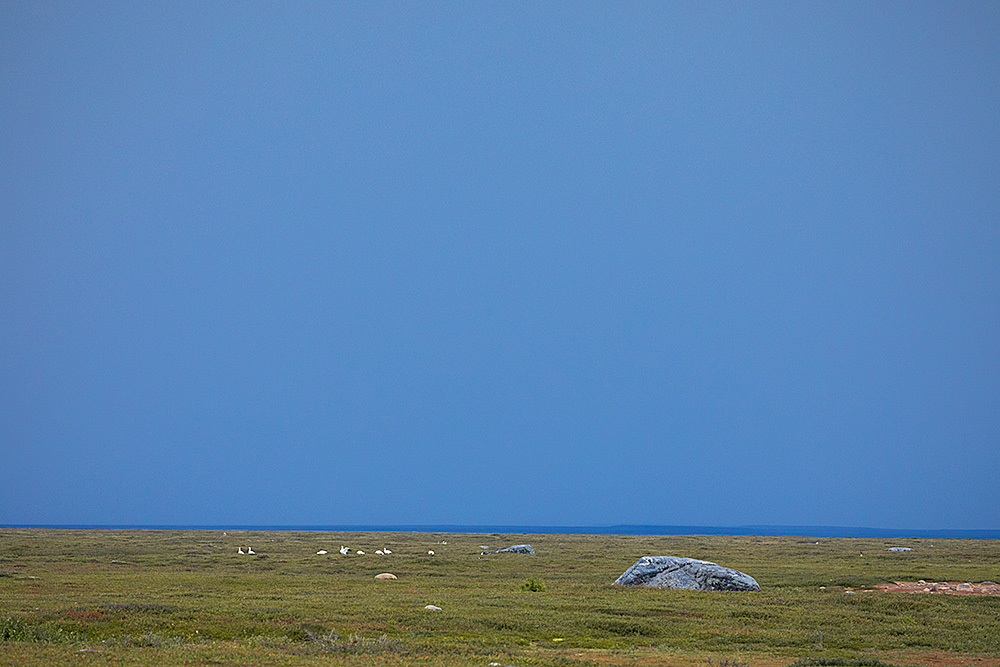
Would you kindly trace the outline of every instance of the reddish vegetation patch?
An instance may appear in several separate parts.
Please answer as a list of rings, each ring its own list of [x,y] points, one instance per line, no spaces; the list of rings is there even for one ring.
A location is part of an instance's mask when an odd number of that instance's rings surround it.
[[[917,593],[932,593],[956,595],[977,595],[1000,596],[1000,584],[990,581],[980,583],[936,582],[927,582],[922,580],[917,582],[895,582],[891,584],[880,584],[876,587],[881,591],[894,592]]]
[[[297,619],[290,617],[285,617],[281,618],[275,618],[269,619],[269,623],[280,625],[287,625],[296,624],[302,622]]]
[[[928,650],[920,652],[906,651],[892,652],[878,656],[884,660],[922,665],[928,667],[1000,667],[1000,658],[996,657]]]
[[[73,620],[85,621],[95,621],[103,619],[103,614],[99,611],[78,611],[70,610],[65,613],[66,617]]]

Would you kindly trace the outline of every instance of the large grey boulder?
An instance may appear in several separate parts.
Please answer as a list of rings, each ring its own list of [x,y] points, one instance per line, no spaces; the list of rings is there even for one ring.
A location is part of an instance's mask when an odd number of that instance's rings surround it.
[[[711,590],[760,591],[760,586],[754,578],[742,572],[721,566],[715,563],[688,558],[668,556],[647,556],[641,558],[618,578],[614,583],[618,585],[640,585],[653,587],[690,590]]]
[[[486,551],[482,554],[499,553],[510,553],[535,554],[535,551],[530,544],[521,544],[519,545],[514,545],[504,548]]]

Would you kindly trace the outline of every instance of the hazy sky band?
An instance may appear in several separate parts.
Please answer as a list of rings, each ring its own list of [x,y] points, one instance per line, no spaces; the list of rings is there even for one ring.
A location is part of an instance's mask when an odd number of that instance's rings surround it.
[[[1000,84],[1000,10],[994,3],[503,3],[212,3],[87,3],[6,3],[0,10],[0,471],[0,521],[15,523],[206,524],[831,524],[966,529],[998,527],[997,460],[1000,419],[1000,224]]]

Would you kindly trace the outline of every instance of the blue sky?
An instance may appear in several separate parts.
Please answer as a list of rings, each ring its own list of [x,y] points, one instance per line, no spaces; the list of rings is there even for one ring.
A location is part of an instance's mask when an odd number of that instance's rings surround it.
[[[175,524],[792,524],[961,529],[1000,528],[1000,7],[996,2],[206,3],[5,2],[0,14],[0,523]]]

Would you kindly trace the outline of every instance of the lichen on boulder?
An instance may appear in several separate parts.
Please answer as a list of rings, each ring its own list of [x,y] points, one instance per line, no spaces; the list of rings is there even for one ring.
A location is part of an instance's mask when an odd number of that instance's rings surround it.
[[[509,553],[530,554],[532,555],[536,553],[531,544],[519,544],[499,549],[484,551],[483,555],[494,553]]]
[[[760,591],[760,586],[754,578],[742,572],[707,561],[671,556],[647,556],[641,558],[615,581],[616,585],[632,586],[637,585],[662,588],[694,590]]]

